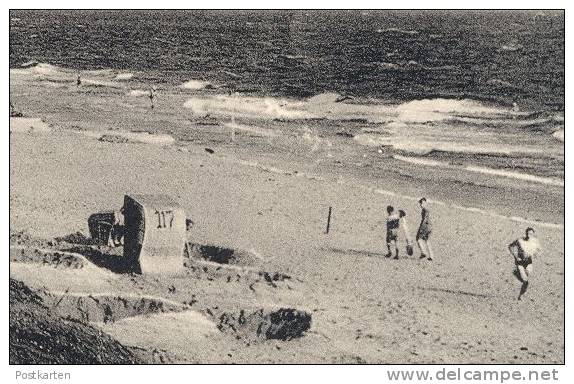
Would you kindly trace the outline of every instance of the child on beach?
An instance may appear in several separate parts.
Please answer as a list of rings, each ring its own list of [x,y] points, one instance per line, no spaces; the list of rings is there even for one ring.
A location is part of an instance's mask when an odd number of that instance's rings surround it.
[[[518,300],[521,300],[522,296],[525,294],[529,284],[529,277],[533,270],[532,261],[534,257],[538,256],[540,245],[538,239],[536,238],[534,228],[528,227],[525,232],[525,238],[520,238],[509,244],[508,248],[515,260],[515,265],[516,267],[515,274],[522,283],[519,294]]]
[[[433,260],[433,253],[429,243],[429,238],[432,231],[432,225],[430,217],[430,213],[427,201],[425,197],[424,197],[419,200],[419,204],[422,210],[421,213],[421,221],[417,233],[416,240],[421,252],[420,259],[426,258],[429,260]]]
[[[406,212],[403,210],[399,210],[399,214],[400,222],[401,226],[402,226],[406,241],[406,252],[408,256],[412,256],[413,254],[413,250],[411,238],[409,232],[409,228],[407,222],[406,216]]]
[[[394,252],[395,254],[394,259],[399,259],[399,253],[397,245],[398,233],[399,228],[400,224],[400,219],[399,215],[394,212],[394,207],[390,206],[387,206],[387,211],[388,215],[386,221],[386,241],[388,252],[385,257],[391,257],[393,253],[391,249],[394,248]]]

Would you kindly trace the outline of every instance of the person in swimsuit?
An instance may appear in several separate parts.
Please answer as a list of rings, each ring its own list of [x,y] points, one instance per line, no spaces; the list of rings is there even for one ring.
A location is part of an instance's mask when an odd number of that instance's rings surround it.
[[[430,212],[428,206],[427,199],[424,197],[419,200],[419,204],[422,210],[421,213],[421,221],[417,232],[416,239],[418,245],[421,252],[420,259],[426,258],[429,260],[433,260],[433,253],[431,247],[429,243],[429,238],[432,231],[432,223],[430,217]]]
[[[394,259],[399,259],[399,251],[397,245],[398,234],[400,223],[400,219],[399,215],[394,212],[394,207],[390,206],[387,206],[387,211],[388,215],[386,221],[386,241],[388,252],[385,257],[391,257],[393,253],[391,248],[394,248]]]
[[[525,238],[520,238],[509,244],[508,249],[514,258],[516,267],[515,271],[515,275],[522,283],[519,294],[518,300],[521,300],[522,296],[526,293],[529,283],[529,276],[532,274],[533,268],[532,262],[534,257],[538,256],[540,245],[538,239],[536,238],[534,228],[528,227],[525,232]]]

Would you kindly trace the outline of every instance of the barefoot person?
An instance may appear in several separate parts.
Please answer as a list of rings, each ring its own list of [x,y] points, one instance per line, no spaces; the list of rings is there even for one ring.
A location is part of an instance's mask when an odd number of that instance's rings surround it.
[[[394,249],[394,259],[399,259],[399,253],[397,245],[398,234],[400,223],[400,218],[398,214],[394,212],[394,207],[390,206],[387,206],[387,211],[388,215],[386,221],[386,241],[388,252],[385,257],[391,257],[393,253],[391,249]]]
[[[420,258],[426,258],[429,260],[433,260],[433,253],[431,247],[429,243],[429,238],[432,231],[432,225],[430,217],[430,213],[427,201],[425,197],[418,200],[422,210],[421,213],[421,221],[416,236],[416,240],[421,252]]]
[[[403,210],[399,210],[399,214],[401,227],[402,227],[406,242],[406,252],[408,256],[412,256],[413,254],[412,240],[411,239],[408,225],[406,217],[406,212]]]
[[[522,283],[518,298],[520,301],[522,297],[525,294],[529,284],[529,277],[533,270],[532,261],[534,257],[538,256],[540,245],[538,239],[536,238],[534,228],[528,227],[525,232],[525,237],[517,239],[508,246],[510,252],[513,256],[515,260],[516,269],[515,273],[517,277]]]

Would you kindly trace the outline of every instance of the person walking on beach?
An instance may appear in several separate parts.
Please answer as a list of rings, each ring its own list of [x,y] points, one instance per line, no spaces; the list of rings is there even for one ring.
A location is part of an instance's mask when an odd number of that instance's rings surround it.
[[[525,237],[517,239],[507,247],[514,258],[516,267],[515,271],[515,275],[522,283],[519,294],[518,300],[521,300],[522,296],[526,293],[529,283],[529,278],[533,270],[532,261],[533,263],[533,257],[537,257],[540,250],[540,245],[538,239],[536,238],[534,228],[528,227],[525,231]]]
[[[77,80],[76,84],[77,82],[77,87],[81,86],[81,84],[82,84],[80,75],[77,76]]]
[[[416,240],[421,252],[420,259],[426,258],[429,260],[433,260],[433,253],[431,247],[429,243],[429,238],[432,231],[432,223],[430,217],[430,212],[428,206],[427,199],[424,197],[419,200],[419,204],[422,210],[421,213],[421,221],[416,236]]]
[[[400,223],[400,218],[398,214],[394,212],[394,207],[389,205],[387,208],[386,231],[386,241],[388,252],[385,256],[389,258],[393,255],[392,249],[394,249],[394,259],[399,259],[399,251],[397,245],[398,234]]]

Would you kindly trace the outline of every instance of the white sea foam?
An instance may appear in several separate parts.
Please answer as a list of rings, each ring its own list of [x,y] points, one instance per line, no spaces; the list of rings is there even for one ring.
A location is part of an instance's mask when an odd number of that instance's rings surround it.
[[[564,226],[560,224],[528,219],[516,216],[507,216],[494,212],[474,207],[462,206],[461,205],[428,199],[429,203],[442,206],[449,207],[456,209],[497,218],[498,219],[507,220],[535,226],[539,227],[543,227],[560,230],[564,230]],[[400,196],[394,192],[375,188],[363,185],[359,185],[360,188],[375,193],[393,197],[399,196],[401,198],[412,201],[418,201],[419,197],[410,196],[401,194]],[[356,186],[356,183],[351,185]]]
[[[86,136],[98,139],[109,138],[111,142],[113,138],[122,138],[127,140],[128,142],[149,144],[163,146],[171,145],[175,143],[175,139],[169,134],[154,134],[146,132],[110,131],[81,131],[80,133]]]
[[[559,179],[548,177],[539,176],[518,172],[472,165],[462,166],[458,166],[445,162],[428,159],[395,155],[394,158],[401,161],[417,165],[465,170],[466,171],[484,174],[509,178],[531,182],[555,186],[564,186],[564,181]]]
[[[469,171],[485,174],[493,175],[516,179],[549,185],[564,187],[564,181],[559,179],[539,176],[522,173],[518,172],[475,166],[466,166],[465,169]]]
[[[326,92],[324,93],[318,94],[309,98],[307,103],[314,104],[328,104],[337,102],[341,97],[341,95],[337,93],[331,92]]]
[[[132,78],[133,78],[134,74],[132,73],[119,73],[115,76],[115,80],[128,80]]]
[[[394,107],[373,104],[347,103],[350,98],[334,93],[328,92],[316,95],[306,100],[297,100],[274,97],[261,97],[237,95],[228,96],[224,95],[196,97],[190,99],[183,105],[196,113],[229,116],[234,116],[286,119],[284,120],[320,118],[336,120],[355,119],[362,119],[372,122],[378,122],[388,120],[391,116]]]
[[[525,47],[523,45],[516,42],[511,42],[513,43],[506,44],[501,47],[501,50],[504,51],[510,51],[512,52],[517,51]]]
[[[34,73],[35,74],[47,76],[60,74],[64,72],[62,69],[56,66],[50,64],[42,63],[38,63],[38,64],[30,67],[33,74]]]
[[[422,158],[410,157],[398,155],[394,155],[393,158],[405,162],[417,165],[429,166],[438,167],[448,167],[452,166],[448,163],[429,159]]]
[[[128,92],[127,95],[133,97],[142,97],[147,96],[149,95],[149,91],[137,89],[135,89]]]
[[[552,136],[556,139],[562,142],[564,142],[564,130],[562,129],[560,130],[558,130],[553,133]]]
[[[491,139],[489,142],[469,139],[466,141],[445,141],[440,139],[437,134],[437,139],[429,138],[420,138],[413,136],[385,136],[377,134],[367,133],[355,135],[354,139],[358,144],[373,147],[390,147],[394,149],[405,153],[417,155],[425,155],[436,151],[463,154],[494,155],[537,155],[545,153],[550,154],[547,150],[537,145],[523,145],[519,146],[510,144],[493,142]]]
[[[206,87],[211,84],[207,81],[195,80],[190,80],[186,82],[182,84],[181,83],[181,88],[191,90],[198,90],[206,88]]]
[[[251,135],[265,137],[274,137],[279,135],[275,130],[263,128],[255,126],[239,124],[233,122],[231,123],[227,123],[223,125],[233,134],[236,132],[243,132]]]
[[[228,96],[218,95],[218,96],[206,98],[192,98],[185,102],[184,107],[189,108],[193,113],[201,115],[210,114],[228,116],[232,116],[287,119],[297,119],[306,118],[310,116],[307,112],[301,110],[302,103],[285,99],[266,97],[267,98],[249,97],[245,97],[236,95],[232,96]]]
[[[402,122],[419,123],[442,121],[453,117],[453,115],[477,116],[486,116],[509,115],[511,111],[503,109],[486,106],[479,102],[466,99],[462,100],[446,99],[436,98],[438,99],[426,99],[410,101],[399,105],[396,109],[397,118]]]
[[[77,70],[65,68],[50,64],[32,61],[21,65],[22,68],[11,70],[11,74],[17,75],[28,76],[33,79],[43,80],[47,85],[56,87],[75,84],[76,78],[80,75],[81,87],[97,87],[120,88],[124,86],[120,83],[112,80],[114,75],[114,71],[105,69],[99,70],[84,71],[78,72]]]

